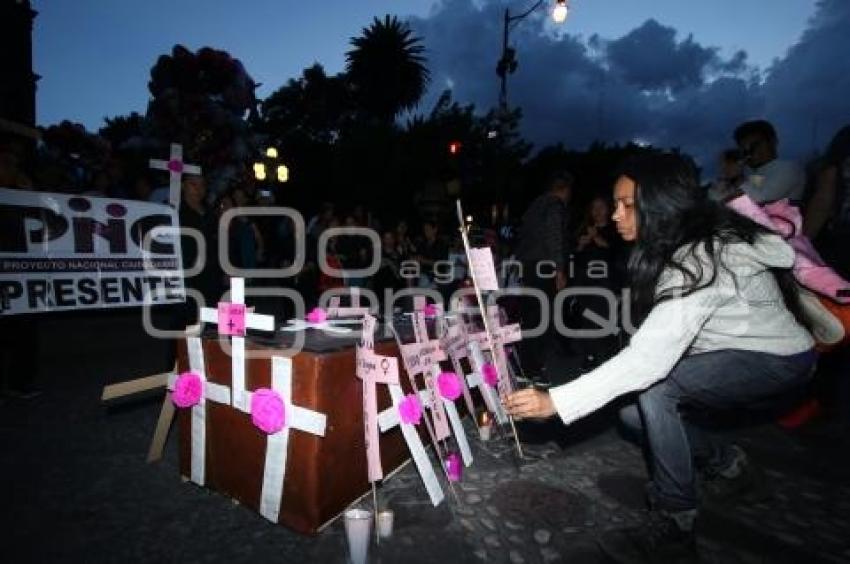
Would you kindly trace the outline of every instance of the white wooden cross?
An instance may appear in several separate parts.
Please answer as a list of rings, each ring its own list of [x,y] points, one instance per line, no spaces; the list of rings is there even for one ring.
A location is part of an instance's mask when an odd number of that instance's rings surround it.
[[[444,397],[438,392],[436,397],[429,393],[427,389],[419,392],[420,401],[423,405],[433,411],[433,406],[429,404],[436,399],[442,403],[447,414],[459,448],[465,466],[470,466],[473,461],[473,456],[456,406],[454,400]],[[459,385],[462,381],[462,376],[456,375]]]
[[[326,415],[315,411],[292,404],[292,362],[290,358],[280,357],[272,357],[272,388],[280,395],[284,405],[285,419],[285,426],[276,433],[268,435],[265,459],[261,498],[259,512],[267,519],[273,522],[278,521],[282,499],[287,461],[288,442],[290,429],[297,430],[323,437],[326,429]]]
[[[405,423],[401,419],[399,408],[404,397],[401,386],[397,384],[390,384],[389,389],[393,403],[391,407],[381,412],[378,417],[378,422],[381,432],[385,432],[396,426],[400,426],[405,440],[433,505],[437,506],[444,498],[444,494],[414,424]]]
[[[248,328],[274,332],[274,317],[269,315],[263,315],[246,312],[244,301],[244,278],[231,278],[230,302],[220,302],[217,309],[209,308],[201,308],[200,317],[202,322],[218,324],[219,335],[231,335],[232,381],[232,406],[244,412],[248,412],[249,408],[248,399],[245,388],[245,332]]]
[[[351,303],[349,307],[340,307],[340,296],[332,296],[328,304],[327,313],[329,319],[351,317],[361,317],[369,313],[369,307],[361,307],[360,294],[360,289],[356,287],[350,287]]]
[[[405,366],[409,376],[421,373],[428,393],[431,399],[427,402],[432,416],[435,441],[442,441],[450,435],[449,423],[442,402],[436,401],[437,395],[435,379],[440,372],[439,362],[446,359],[445,352],[441,349],[439,340],[430,340],[427,331],[424,315],[420,312],[413,312],[412,321],[416,343],[403,344],[400,346]]]
[[[357,361],[356,376],[362,380],[363,390],[363,406],[364,434],[367,454],[368,472],[368,482],[374,482],[383,478],[383,473],[380,456],[377,403],[377,384],[399,385],[398,368],[398,362],[396,358],[378,355],[374,351],[374,332],[376,324],[376,319],[370,315],[365,315],[363,321],[362,340],[356,349]]]
[[[183,174],[200,175],[202,171],[200,166],[183,163],[183,149],[181,144],[172,143],[170,147],[170,159],[167,161],[155,159],[149,159],[149,167],[154,169],[168,171],[170,176],[169,191],[169,204],[176,209],[179,209],[180,201],[181,182]]]
[[[199,403],[192,407],[191,422],[191,447],[190,480],[199,485],[204,485],[205,481],[206,424],[206,400],[224,404],[230,404],[230,391],[227,387],[209,381],[206,373],[203,349],[201,339],[196,337],[190,337],[186,340],[190,371],[199,376],[203,384],[202,392]],[[174,385],[178,374],[169,375],[168,388],[170,392],[174,390]],[[166,401],[171,399],[166,397]]]
[[[500,396],[505,396],[513,392],[513,386],[511,380],[505,346],[509,344],[521,341],[521,328],[519,324],[513,324],[501,325],[500,312],[498,306],[489,306],[487,310],[493,339],[492,356],[499,372],[499,390]]]

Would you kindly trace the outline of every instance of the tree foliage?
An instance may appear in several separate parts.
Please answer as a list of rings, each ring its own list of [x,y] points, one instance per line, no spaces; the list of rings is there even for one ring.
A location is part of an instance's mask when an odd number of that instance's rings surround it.
[[[392,121],[401,111],[415,107],[424,93],[429,77],[421,39],[413,34],[412,30],[394,16],[386,15],[383,20],[375,18],[371,25],[362,30],[362,35],[351,39],[352,49],[346,53],[347,66],[346,70],[358,107],[371,116],[386,122]]]
[[[152,134],[164,147],[171,142],[182,143],[186,156],[204,166],[206,175],[216,182],[237,174],[255,154],[247,121],[248,115],[256,112],[255,84],[240,61],[225,52],[205,47],[194,53],[177,44],[170,55],[161,55],[151,71],[151,78],[148,85],[152,98],[149,103],[146,116]]]

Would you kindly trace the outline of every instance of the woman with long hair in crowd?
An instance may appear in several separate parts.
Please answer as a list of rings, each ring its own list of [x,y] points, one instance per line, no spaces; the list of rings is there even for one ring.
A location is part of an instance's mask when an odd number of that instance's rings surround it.
[[[629,561],[692,558],[695,551],[694,524],[698,508],[696,468],[714,483],[700,492],[721,495],[747,490],[755,474],[743,451],[712,436],[706,423],[720,412],[761,410],[772,406],[785,395],[806,385],[815,359],[812,337],[803,325],[791,271],[795,252],[781,237],[709,199],[700,188],[694,166],[676,154],[646,155],[627,164],[614,187],[615,211],[613,217],[622,239],[635,242],[628,266],[637,328],[628,346],[612,359],[577,379],[547,392],[531,389],[518,391],[504,399],[509,412],[517,418],[544,418],[558,414],[566,425],[595,411],[621,395],[637,392],[636,403],[623,409],[620,416],[641,435],[651,475],[647,491],[651,509],[647,521],[636,528],[612,531],[599,538],[602,549],[614,559]]]
[[[611,207],[609,198],[597,196],[588,204],[576,236],[575,260],[570,277],[570,287],[585,287],[619,296],[624,276],[624,247],[611,218]],[[582,368],[591,368],[617,351],[617,336],[613,334],[601,335],[599,329],[599,324],[591,319],[594,315],[606,320],[618,320],[617,302],[609,296],[583,293],[574,298],[572,309],[573,322],[577,328],[589,333],[571,341],[572,349],[582,355]]]

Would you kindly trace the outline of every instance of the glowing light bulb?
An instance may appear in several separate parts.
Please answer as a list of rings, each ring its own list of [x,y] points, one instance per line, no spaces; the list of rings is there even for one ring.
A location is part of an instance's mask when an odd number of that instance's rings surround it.
[[[266,169],[264,163],[254,163],[253,168],[255,179],[262,181],[266,179]]]
[[[271,158],[276,158],[278,157],[278,153],[277,149],[273,147],[270,147],[266,149],[265,153],[266,157]]]
[[[283,165],[279,165],[276,170],[277,176],[277,180],[282,183],[288,182],[289,177],[289,171],[287,166]]]
[[[566,0],[558,0],[552,14],[552,17],[555,23],[563,23],[567,18],[569,11],[568,5]]]

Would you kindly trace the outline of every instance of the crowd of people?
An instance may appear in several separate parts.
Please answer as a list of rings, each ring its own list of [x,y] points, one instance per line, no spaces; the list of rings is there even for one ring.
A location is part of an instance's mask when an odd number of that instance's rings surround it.
[[[521,287],[526,295],[506,306],[526,329],[544,327],[539,336],[523,340],[520,377],[532,385],[503,399],[517,419],[558,416],[567,425],[622,397],[622,429],[646,450],[651,480],[647,490],[652,509],[648,523],[636,531],[618,531],[602,543],[617,557],[689,554],[694,548],[694,525],[701,500],[696,481],[703,480],[702,495],[740,494],[757,479],[757,472],[741,448],[715,439],[709,424],[728,412],[785,412],[784,424],[798,424],[828,397],[845,439],[850,428],[850,357],[847,346],[850,323],[850,125],[839,130],[818,162],[807,168],[780,156],[779,136],[768,121],[744,122],[731,133],[736,147],[721,151],[718,178],[704,185],[694,164],[681,154],[652,152],[637,156],[612,175],[612,192],[589,193],[568,170],[553,170],[539,194],[518,219],[501,203],[475,209],[471,217],[473,245],[491,247],[502,288]],[[299,221],[257,212],[278,203],[275,194],[245,175],[237,178],[225,189],[211,194],[202,175],[183,175],[179,225],[198,231],[206,245],[199,246],[193,237],[182,237],[183,266],[188,270],[202,259],[200,272],[184,281],[209,304],[216,303],[227,289],[228,268],[219,262],[219,249],[226,244],[228,262],[236,269],[282,270],[304,259],[303,267],[286,278],[254,277],[252,285],[284,285],[298,290],[308,309],[329,289],[349,287],[369,289],[383,301],[389,293],[411,288],[435,290],[446,300],[468,281],[468,266],[453,210],[430,217],[378,217],[363,204],[344,208],[327,201],[304,222],[303,257],[299,257]],[[167,191],[156,189],[149,172],[129,179],[118,162],[85,176],[91,188],[77,193],[167,202]],[[34,189],[34,184],[12,142],[0,145],[0,187]],[[551,359],[556,354],[579,355],[583,374],[554,388]],[[181,321],[192,322],[197,304],[186,303]]]

